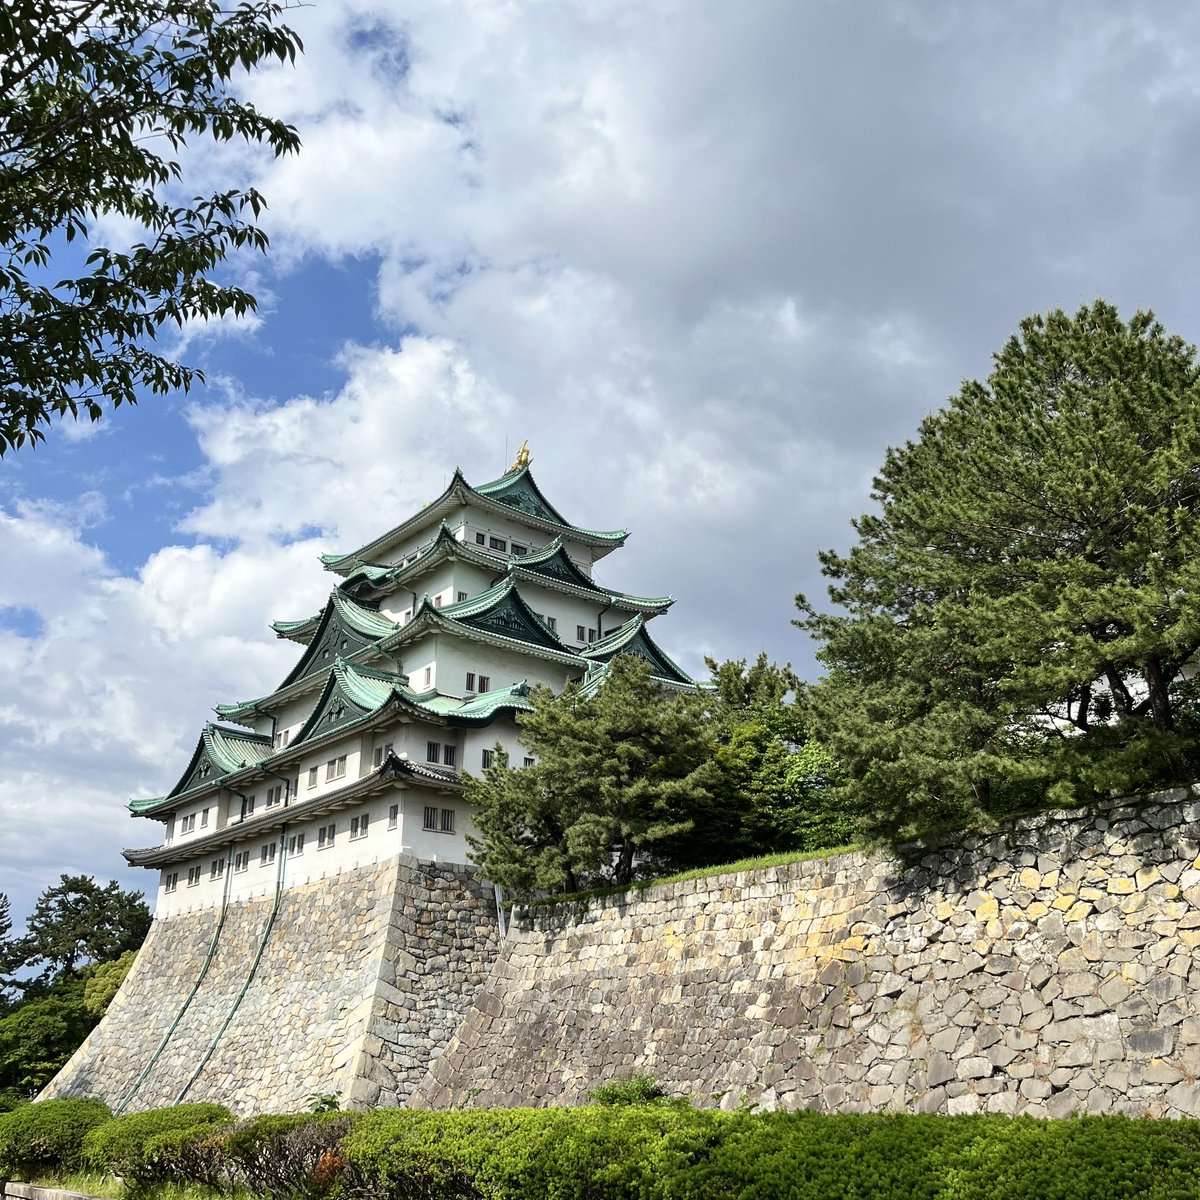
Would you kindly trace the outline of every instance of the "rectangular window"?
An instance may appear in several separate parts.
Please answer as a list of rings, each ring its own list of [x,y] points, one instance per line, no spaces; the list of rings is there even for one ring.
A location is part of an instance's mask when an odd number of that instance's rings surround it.
[[[208,826],[210,809],[206,807],[202,810],[201,815],[200,824],[202,828]]]
[[[431,741],[427,743],[427,761],[431,763],[438,763],[440,760],[440,753],[441,747],[439,743]]]
[[[457,591],[457,602],[465,602],[468,598],[468,593],[464,591]]]
[[[490,687],[490,677],[486,675],[478,675],[478,690],[481,692],[487,692]]]
[[[312,767],[308,769],[307,782],[307,787],[311,789],[317,786],[319,767]]]
[[[428,666],[424,668],[424,686],[426,687],[430,686],[432,677],[432,668]]]
[[[388,743],[381,747],[376,747],[373,753],[373,764],[376,768],[382,766],[383,762],[393,751],[393,743]]]
[[[455,810],[451,809],[441,809],[441,832],[446,833],[453,834],[455,829]]]
[[[243,818],[247,817],[253,814],[255,810],[256,796],[252,794],[243,798]]]
[[[433,597],[433,603],[435,608],[440,608],[442,605],[442,597],[440,594]]]
[[[346,756],[342,755],[334,759],[329,760],[326,765],[326,781],[332,780],[344,777],[346,770]]]
[[[288,852],[289,856],[298,856],[303,854],[305,839],[305,833],[298,834],[289,836],[288,843]]]
[[[469,692],[475,691],[476,676],[474,672],[467,672],[465,676],[465,690]]]
[[[528,552],[527,547],[513,543],[512,543],[510,548],[513,555],[518,556],[525,556]]]
[[[586,639],[586,632],[585,627],[581,625],[577,625],[576,640],[583,643]]]
[[[488,769],[493,765],[494,751],[490,749],[483,749],[481,755],[481,763],[484,770]]]
[[[238,873],[246,871],[248,867],[250,855],[248,850],[244,850],[236,853],[234,859],[234,872]]]
[[[412,609],[410,608],[404,611],[402,615],[402,623],[408,623],[412,618]]]
[[[475,544],[482,546],[486,544],[486,537],[484,533],[476,532],[475,535]]]
[[[553,616],[547,616],[546,621],[548,628],[552,631],[557,631],[557,619]]]
[[[350,824],[350,835],[351,839],[361,838],[367,836],[369,820],[369,814],[363,814],[360,816],[352,817]]]
[[[223,877],[225,866],[225,858],[218,858],[213,860],[210,865],[210,879],[217,879]]]
[[[334,844],[336,827],[336,823],[331,823],[321,827],[318,832],[318,849],[328,848]]]
[[[455,765],[456,755],[456,747],[452,745],[443,745],[443,764],[452,767]]]
[[[196,819],[195,814],[190,814],[181,818],[181,833],[188,833],[193,831],[195,827],[195,823]]]
[[[389,807],[388,816],[388,828],[393,829],[397,828],[398,822],[399,808],[399,804],[393,804]]]
[[[437,830],[438,808],[427,805],[424,809],[423,829],[428,830]]]
[[[589,628],[587,632],[588,634],[587,640],[590,643],[597,641],[597,631],[593,628]]]
[[[523,765],[526,767],[532,767],[535,763],[535,758],[528,756],[524,757]]]
[[[178,873],[172,873],[165,876],[164,887],[165,892],[172,892],[176,891],[178,884]]]
[[[270,842],[263,845],[260,850],[260,866],[266,866],[271,864],[275,861],[276,851],[276,842]]]
[[[283,785],[277,785],[269,788],[266,794],[266,807],[272,807],[281,804],[283,797]]]
[[[489,539],[489,548],[494,550],[505,551],[507,548],[506,540],[492,535]]]
[[[199,884],[201,879],[202,869],[199,865],[189,869],[188,872],[187,886],[191,887]]]
[[[281,736],[281,747],[285,747],[290,743],[291,730],[284,730]]]

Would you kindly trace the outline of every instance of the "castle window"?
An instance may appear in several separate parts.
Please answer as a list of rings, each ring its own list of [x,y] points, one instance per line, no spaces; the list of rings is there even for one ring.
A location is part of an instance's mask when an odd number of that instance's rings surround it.
[[[557,631],[557,618],[553,616],[546,616],[546,624],[551,631]]]
[[[513,555],[518,557],[526,555],[528,551],[527,547],[513,543],[512,543],[510,548]]]
[[[214,880],[223,877],[225,866],[225,862],[224,858],[213,859],[210,865],[210,879]]]
[[[474,672],[467,672],[465,678],[465,690],[471,692],[475,690],[476,677]]]
[[[321,827],[318,832],[318,850],[333,846],[335,838],[336,827],[336,823],[330,823]]]
[[[535,760],[533,757],[525,756],[523,763],[524,767],[531,767],[535,764]]]
[[[427,743],[427,761],[431,763],[438,763],[440,760],[440,755],[441,747],[439,743],[431,741]]]
[[[326,765],[326,781],[330,781],[336,779],[344,777],[346,770],[346,756],[342,755],[334,759],[329,760]]]
[[[479,689],[480,692],[487,692],[490,688],[490,677],[486,675],[479,675],[478,679]]]
[[[276,842],[270,842],[263,845],[260,850],[260,866],[266,866],[271,864],[275,861],[276,851]]]
[[[208,826],[210,809],[206,807],[202,810],[201,815],[200,824],[202,828]]]
[[[506,540],[492,535],[489,539],[489,548],[494,550],[505,551],[507,548]]]
[[[438,819],[438,811],[437,807],[427,806],[424,807],[423,826],[424,830],[436,831]]]
[[[402,615],[402,622],[406,623],[410,621],[412,617],[412,609],[410,608],[404,611]]]
[[[455,810],[451,809],[441,809],[441,832],[446,833],[453,834],[455,829]]]
[[[255,810],[256,797],[254,793],[243,798],[242,813],[243,819],[253,814]]]
[[[593,628],[589,628],[587,632],[587,641],[590,643],[597,641],[597,630]]]
[[[430,686],[432,677],[432,668],[427,665],[424,669],[424,686]]]
[[[439,608],[442,606],[442,596],[439,594],[434,597],[433,600],[434,607]]]
[[[493,765],[494,755],[494,751],[490,749],[483,749],[481,755],[481,764],[484,770],[489,768]]]
[[[381,747],[376,747],[373,753],[373,766],[380,767],[387,756],[393,752],[393,743],[388,743]]]
[[[460,602],[466,601],[468,598],[468,593],[465,591],[457,591],[457,601]]]
[[[179,876],[177,872],[165,875],[164,886],[164,891],[169,893],[177,890]]]
[[[272,807],[282,803],[283,793],[283,785],[277,785],[269,788],[266,794],[266,807]]]
[[[195,814],[190,814],[181,818],[181,824],[180,829],[181,833],[189,833],[195,830],[196,817]]]
[[[201,880],[202,869],[199,865],[188,869],[187,887],[197,886]]]
[[[475,535],[475,540],[476,544],[482,546],[486,544],[486,537],[484,533],[476,532]]]
[[[586,632],[585,627],[581,625],[577,625],[576,640],[583,643],[586,639]]]
[[[234,869],[235,873],[245,872],[248,869],[250,854],[248,850],[236,852],[234,859]]]
[[[452,745],[443,745],[443,765],[451,767],[455,766],[456,752],[456,747]]]
[[[393,829],[397,828],[398,822],[399,808],[399,804],[393,804],[389,807],[388,816],[388,828]]]
[[[307,787],[311,789],[317,786],[319,768],[315,767],[311,767],[308,771],[307,780]]]
[[[369,814],[363,814],[360,816],[352,817],[350,824],[350,838],[355,839],[367,836],[369,820]]]
[[[288,843],[288,852],[289,856],[298,856],[303,854],[305,839],[305,833],[298,834],[289,836]]]

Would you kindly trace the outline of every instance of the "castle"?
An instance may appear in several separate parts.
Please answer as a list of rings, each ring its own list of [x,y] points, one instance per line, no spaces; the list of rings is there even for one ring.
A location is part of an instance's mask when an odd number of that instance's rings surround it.
[[[159,870],[156,911],[159,918],[273,893],[401,853],[423,860],[466,864],[473,824],[462,794],[462,771],[483,773],[500,745],[514,766],[531,763],[517,740],[516,715],[529,707],[530,686],[598,685],[615,654],[637,653],[667,685],[692,686],[692,680],[654,643],[646,624],[674,603],[671,597],[640,597],[612,590],[593,580],[593,564],[625,543],[626,530],[600,531],[573,526],[545,499],[530,471],[525,446],[511,469],[500,479],[472,488],[457,469],[444,493],[417,513],[354,552],[323,556],[324,567],[342,577],[322,611],[304,620],[277,621],[275,632],[306,647],[296,665],[269,695],[216,707],[221,723],[206,724],[183,774],[168,795],[131,802],[133,814],[164,822],[161,844],[124,852],[129,863]]]

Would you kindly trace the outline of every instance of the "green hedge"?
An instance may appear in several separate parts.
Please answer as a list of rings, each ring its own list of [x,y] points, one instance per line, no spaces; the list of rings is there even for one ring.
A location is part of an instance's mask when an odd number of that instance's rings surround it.
[[[359,1113],[334,1112],[261,1116],[241,1124],[228,1135],[224,1145],[229,1177],[253,1195],[271,1197],[275,1200],[302,1200],[327,1194],[340,1179],[344,1164],[339,1145],[361,1118]]]
[[[158,1145],[161,1135],[185,1133],[199,1126],[231,1124],[233,1119],[228,1109],[218,1104],[196,1103],[126,1114],[111,1119],[91,1130],[83,1145],[83,1160],[92,1169],[117,1175],[136,1187],[173,1178],[178,1168],[173,1153],[162,1154],[164,1148],[179,1149],[179,1138]]]
[[[27,1104],[0,1116],[0,1180],[28,1180],[47,1172],[73,1172],[81,1166],[83,1142],[91,1130],[110,1119],[112,1113],[104,1103],[96,1099],[66,1098]]]

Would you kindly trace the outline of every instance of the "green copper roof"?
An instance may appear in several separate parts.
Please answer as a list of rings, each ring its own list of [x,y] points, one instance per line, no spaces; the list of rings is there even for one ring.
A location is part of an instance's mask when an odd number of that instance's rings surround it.
[[[296,641],[306,645],[319,626],[322,614],[318,613],[306,619],[289,621],[273,621],[269,627],[281,638]]]
[[[321,694],[308,718],[291,742],[289,749],[353,724],[373,714],[396,697],[403,698],[407,676],[355,667],[341,658],[336,658]]]
[[[166,796],[131,801],[128,808],[137,814],[149,812],[171,800],[180,798],[189,792],[213,785],[221,778],[262,762],[273,753],[270,739],[264,735],[250,734],[211,723],[206,723],[187,768],[177,784]]]
[[[460,469],[456,468],[451,480],[444,492],[411,517],[371,542],[350,553],[321,555],[321,560],[326,568],[346,575],[364,563],[375,563],[399,541],[473,502],[494,513],[520,514],[530,526],[562,533],[606,551],[622,544],[628,536],[627,530],[600,531],[571,525],[545,500],[528,469],[524,468],[476,489],[467,483]]]
[[[397,628],[394,622],[336,590],[332,594],[306,652],[279,686],[283,688],[300,679],[329,667],[336,658],[363,648],[394,632]]]
[[[608,635],[589,645],[579,653],[587,660],[608,662],[618,653],[634,654],[650,664],[652,673],[658,678],[685,685],[695,686],[695,681],[665,654],[651,638],[645,626],[645,616],[639,614]]]
[[[510,686],[481,693],[468,700],[462,700],[456,697],[438,695],[433,698],[421,701],[421,707],[450,718],[490,719],[503,709],[511,709],[517,711],[529,711],[533,707],[528,698],[530,685],[525,681]]]
[[[564,540],[561,535],[548,545],[525,556],[512,559],[508,565],[508,572],[519,575],[523,574],[545,584],[604,599],[613,604],[654,614],[664,611],[674,603],[674,597],[642,597],[612,590],[599,585],[575,564],[565,550]]]
[[[509,575],[492,587],[472,598],[438,609],[443,618],[478,629],[534,645],[570,653],[569,649],[521,597],[515,578]]]

